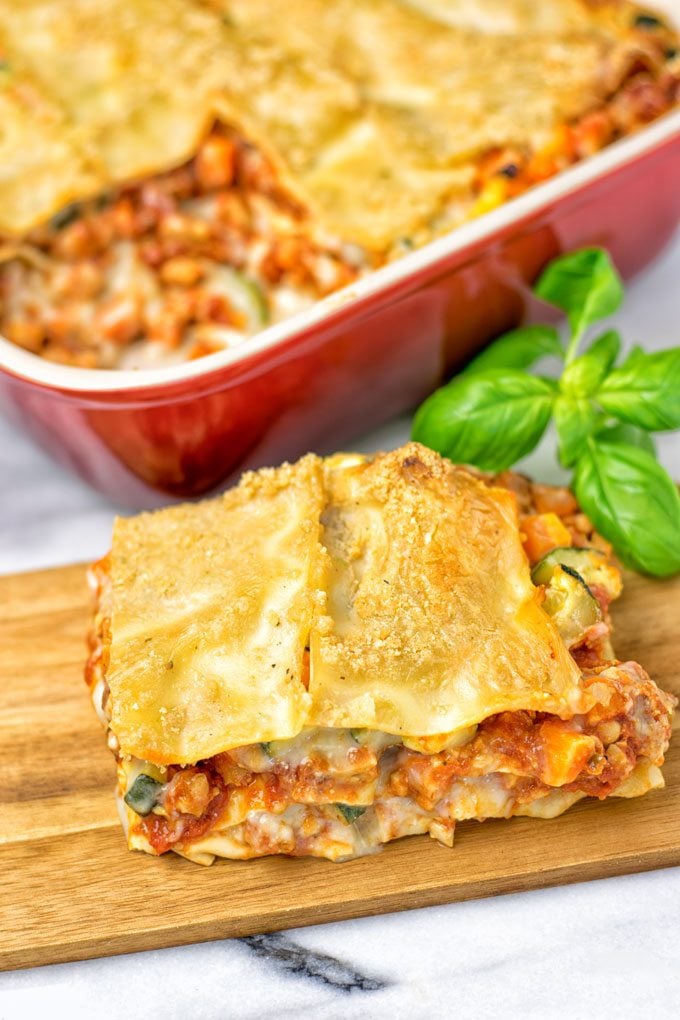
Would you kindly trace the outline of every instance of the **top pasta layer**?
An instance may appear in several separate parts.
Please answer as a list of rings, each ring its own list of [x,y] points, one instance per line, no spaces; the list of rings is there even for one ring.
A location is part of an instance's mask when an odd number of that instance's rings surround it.
[[[111,556],[111,642],[107,680],[111,693],[111,725],[123,752],[159,764],[195,762],[236,746],[292,737],[308,726],[369,728],[409,737],[454,733],[498,712],[522,709],[543,711],[567,718],[584,707],[580,673],[530,579],[528,561],[522,549],[515,498],[509,491],[491,487],[416,443],[370,459],[345,454],[325,461],[311,454],[295,464],[246,475],[240,485],[220,498],[117,521]]]

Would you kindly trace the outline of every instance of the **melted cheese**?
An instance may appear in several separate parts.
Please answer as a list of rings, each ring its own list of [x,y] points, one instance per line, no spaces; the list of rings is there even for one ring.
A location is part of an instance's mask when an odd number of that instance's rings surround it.
[[[519,816],[546,819],[555,818],[585,797],[585,793],[555,790],[527,802],[518,802],[511,787],[498,774],[461,779],[452,784],[449,796],[429,812],[407,797],[387,797],[379,800],[354,824],[345,824],[333,807],[313,807],[290,805],[280,814],[263,811],[251,811],[239,824],[228,824],[188,844],[173,847],[174,852],[196,863],[209,866],[217,856],[232,859],[249,859],[271,853],[303,853],[339,861],[376,852],[382,844],[406,836],[426,833],[446,846],[452,847],[455,822]],[[658,769],[643,762],[621,786],[612,791],[611,795],[621,797],[638,796],[663,785]],[[143,849],[152,852],[144,837],[138,834],[128,838],[130,849]],[[305,821],[315,819],[314,835],[305,837]]]

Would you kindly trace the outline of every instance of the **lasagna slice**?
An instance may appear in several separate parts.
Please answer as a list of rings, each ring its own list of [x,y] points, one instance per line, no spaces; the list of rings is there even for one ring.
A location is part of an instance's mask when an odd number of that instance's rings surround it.
[[[144,368],[176,363],[229,348],[385,263],[528,189],[671,110],[680,96],[680,61],[676,29],[626,0],[387,0],[298,0],[282,13],[279,0],[46,0],[0,4],[0,333],[25,349],[57,362],[89,368]]]
[[[552,818],[583,797],[636,796],[663,785],[660,769],[670,736],[674,698],[658,688],[638,663],[617,661],[610,645],[609,603],[621,592],[621,578],[612,556],[566,490],[534,485],[511,472],[493,479],[453,465],[413,442],[389,454],[306,457],[295,464],[246,474],[239,486],[216,499],[116,521],[111,553],[90,571],[97,599],[87,680],[118,766],[118,795],[129,847],[158,855],[171,850],[198,863],[279,853],[342,860],[375,851],[383,842],[422,832],[451,847],[457,820],[524,815]]]

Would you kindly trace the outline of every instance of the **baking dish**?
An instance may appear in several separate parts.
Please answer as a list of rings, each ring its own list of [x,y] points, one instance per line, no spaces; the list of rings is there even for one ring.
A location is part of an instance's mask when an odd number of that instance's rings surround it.
[[[589,244],[606,246],[625,278],[642,269],[669,242],[680,216],[680,111],[675,111],[500,207],[380,269],[291,318],[266,329],[241,346],[185,364],[144,372],[83,369],[50,363],[0,339],[0,393],[3,407],[58,459],[117,502],[141,508],[173,498],[192,497],[228,484],[241,470],[296,457],[309,449],[322,453],[343,446],[359,434],[412,407],[487,340],[534,314],[527,287],[547,261],[561,252]]]

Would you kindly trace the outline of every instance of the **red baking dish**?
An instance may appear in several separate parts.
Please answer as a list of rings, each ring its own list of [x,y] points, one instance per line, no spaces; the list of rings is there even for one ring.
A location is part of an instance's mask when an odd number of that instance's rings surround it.
[[[54,455],[115,501],[137,507],[152,506],[171,498],[190,497],[227,485],[241,470],[294,458],[310,449],[322,453],[345,446],[360,434],[416,404],[487,340],[533,315],[527,287],[547,261],[559,253],[593,243],[607,247],[625,278],[640,270],[667,244],[680,218],[680,111],[674,111],[642,130],[481,217],[389,265],[237,347],[187,364],[143,372],[83,369],[53,364],[0,339],[0,391],[3,407]]]

